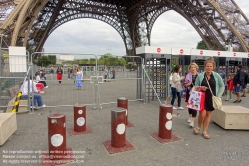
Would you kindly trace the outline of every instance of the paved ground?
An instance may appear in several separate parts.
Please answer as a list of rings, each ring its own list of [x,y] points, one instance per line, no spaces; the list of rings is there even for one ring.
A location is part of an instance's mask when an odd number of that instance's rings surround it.
[[[67,131],[67,146],[72,147],[74,151],[85,151],[83,159],[77,158],[85,163],[73,163],[69,165],[104,166],[108,166],[112,165],[121,166],[125,165],[150,166],[165,166],[169,165],[182,166],[230,166],[249,165],[249,132],[245,131],[225,130],[211,122],[208,132],[213,137],[209,140],[204,139],[201,135],[193,135],[193,129],[188,126],[187,120],[188,116],[187,109],[179,111],[174,111],[174,114],[181,113],[173,118],[173,134],[181,138],[182,141],[165,144],[160,143],[150,136],[151,133],[158,131],[158,124],[159,102],[155,101],[145,104],[136,100],[135,102],[129,102],[129,121],[136,127],[127,128],[126,133],[126,137],[134,146],[136,150],[110,155],[101,142],[111,139],[111,127],[110,123],[111,119],[111,110],[116,107],[116,104],[109,104],[103,105],[103,110],[94,110],[92,105],[87,106],[87,125],[91,127],[94,132],[86,135],[70,136]],[[76,90],[72,80],[64,80],[60,87],[56,81],[48,81],[49,88],[44,90],[43,98],[46,105],[51,106],[37,111],[33,114],[18,114],[17,117],[18,128],[14,135],[0,148],[2,155],[0,155],[0,165],[6,166],[13,165],[30,165],[34,166],[40,164],[26,164],[22,163],[16,164],[4,163],[4,160],[10,162],[15,160],[20,162],[20,159],[11,159],[3,155],[11,156],[10,151],[40,151],[48,151],[48,140],[47,117],[49,114],[58,113],[66,114],[66,123],[67,129],[73,126],[73,107],[51,107],[58,105],[74,105],[75,103],[94,104],[94,86],[86,81],[82,90]],[[133,100],[136,98],[136,80],[118,80],[109,82],[100,85],[100,95],[102,103],[115,102],[117,98],[123,96]],[[249,99],[245,98],[240,104],[245,107],[249,108]],[[27,158],[27,160],[39,161],[39,154],[33,153],[34,159]],[[233,105],[232,102],[226,103],[224,100],[224,104],[228,104]]]

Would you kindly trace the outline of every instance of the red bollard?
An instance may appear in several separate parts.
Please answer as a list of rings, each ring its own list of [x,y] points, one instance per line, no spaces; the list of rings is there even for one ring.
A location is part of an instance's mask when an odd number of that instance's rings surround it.
[[[64,151],[66,151],[66,123],[65,125],[66,116],[62,114],[53,114],[48,116],[48,134],[49,152],[50,160],[62,160],[64,156]]]
[[[70,163],[74,158],[74,156],[72,148],[68,147],[66,147],[66,125],[65,120],[66,122],[66,116],[62,114],[53,114],[48,116],[48,139],[49,151],[47,152],[43,152],[42,154],[42,158],[41,165],[44,166],[50,166],[58,164]]]
[[[117,99],[117,107],[124,108],[126,111],[126,124],[125,122],[126,126],[127,127],[133,127],[133,124],[128,121],[128,99],[124,97],[121,97]]]
[[[128,125],[128,99],[125,98],[125,97],[121,97],[117,99],[117,107],[124,108],[126,111],[126,121],[125,119],[126,123],[124,124]]]
[[[110,153],[116,153],[125,151],[129,150],[134,149],[134,147],[130,142],[126,140],[126,124],[125,126],[126,120],[126,110],[123,108],[116,108],[111,111],[111,140],[106,141],[105,140],[104,145]]]
[[[126,110],[122,108],[117,108],[111,111],[111,146],[112,146],[116,148],[123,148],[125,146],[126,134],[126,128],[125,124],[126,118]]]
[[[91,133],[92,131],[90,127],[86,126],[86,106],[82,104],[76,104],[74,107],[74,128],[70,128],[69,131],[70,135],[77,135]]]
[[[159,128],[158,137],[162,138],[163,139],[171,139],[172,135],[172,106],[168,105],[160,105],[159,114]]]
[[[74,106],[74,131],[78,132],[82,132],[86,131],[86,106],[84,105],[78,104]]]
[[[169,105],[161,104],[159,110],[159,126],[158,133],[152,133],[151,136],[161,143],[165,143],[178,141],[181,140],[181,139],[174,135],[172,135],[172,125],[173,109],[171,105]]]

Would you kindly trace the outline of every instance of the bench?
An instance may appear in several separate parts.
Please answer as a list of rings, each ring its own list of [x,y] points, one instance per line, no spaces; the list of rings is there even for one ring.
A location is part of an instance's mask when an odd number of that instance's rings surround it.
[[[11,100],[8,102],[8,106],[6,110],[6,112],[11,112],[14,105],[14,104],[16,97],[16,96],[20,89],[20,87],[21,86],[18,85],[14,86],[8,89]],[[18,108],[18,112],[16,113],[23,113],[28,112],[28,100],[20,100],[19,106]]]
[[[17,126],[16,113],[0,113],[0,146],[4,144],[11,136],[17,129]]]
[[[220,126],[225,129],[230,129],[245,130],[249,130],[249,109],[241,106],[225,105],[223,106],[223,110],[217,110],[213,111],[211,118],[214,122]]]

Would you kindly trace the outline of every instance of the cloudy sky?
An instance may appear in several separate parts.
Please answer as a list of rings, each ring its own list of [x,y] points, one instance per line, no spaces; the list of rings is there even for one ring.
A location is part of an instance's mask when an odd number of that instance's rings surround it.
[[[106,23],[98,20],[83,18],[85,19],[80,19],[71,21],[64,24],[57,28],[49,37],[45,43],[44,48],[45,52],[62,53],[79,53],[86,54],[90,53],[98,55],[102,55],[107,53],[111,53],[113,55],[122,56],[126,54],[125,46],[122,39],[116,30]],[[188,48],[196,48],[197,43],[201,40],[200,36],[198,34],[192,26],[181,16],[177,13],[173,11],[169,11],[161,15],[156,21],[153,27],[151,37],[151,45],[154,46],[179,47]],[[235,0],[240,7],[249,19],[249,0]]]

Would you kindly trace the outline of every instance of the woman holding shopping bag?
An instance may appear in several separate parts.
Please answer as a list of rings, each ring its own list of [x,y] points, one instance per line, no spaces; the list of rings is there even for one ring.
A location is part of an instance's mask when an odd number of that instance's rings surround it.
[[[194,130],[194,134],[198,134],[202,124],[203,124],[203,132],[202,134],[204,138],[209,139],[211,135],[208,135],[207,130],[210,122],[211,112],[215,110],[214,107],[213,98],[212,94],[217,97],[221,97],[224,92],[225,87],[222,79],[220,75],[212,70],[215,70],[216,64],[213,58],[214,57],[209,57],[204,63],[204,72],[200,73],[197,77],[195,81],[195,86],[197,87],[199,86],[201,90],[205,92],[205,96],[204,111],[200,111],[199,113],[198,120],[198,125]]]
[[[195,85],[195,81],[198,75],[198,72],[197,72],[199,68],[197,64],[195,63],[191,63],[188,68],[189,72],[186,76],[184,83],[184,85],[186,88],[186,98],[185,102],[188,102],[190,96],[190,92]],[[196,110],[188,108],[189,116],[189,118],[187,122],[189,123],[190,127],[194,127],[194,122],[196,118],[197,112]]]

